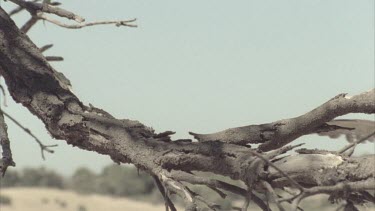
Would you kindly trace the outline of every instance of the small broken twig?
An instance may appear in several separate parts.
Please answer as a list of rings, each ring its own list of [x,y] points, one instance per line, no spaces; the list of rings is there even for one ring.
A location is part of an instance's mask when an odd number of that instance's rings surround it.
[[[53,44],[48,44],[46,45],[45,45],[40,48],[40,52],[43,52],[53,47]]]
[[[65,59],[63,57],[57,56],[45,56],[46,60],[49,61],[62,61]]]
[[[0,112],[1,112],[8,118],[32,137],[34,138],[34,139],[39,145],[41,149],[41,153],[43,160],[45,160],[44,151],[51,153],[54,153],[54,151],[48,148],[59,146],[57,144],[51,145],[44,145],[29,129],[25,127],[19,122],[10,115],[5,112],[1,109],[0,108]]]

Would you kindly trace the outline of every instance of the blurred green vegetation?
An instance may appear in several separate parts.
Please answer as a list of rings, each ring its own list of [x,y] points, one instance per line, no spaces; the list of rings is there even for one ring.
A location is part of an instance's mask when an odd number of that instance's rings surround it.
[[[45,167],[33,168],[25,168],[21,170],[8,170],[3,178],[0,179],[0,188],[15,187],[44,187],[73,190],[79,193],[86,194],[94,193],[101,194],[105,194],[115,196],[132,196],[136,197],[144,195],[150,195],[155,188],[153,180],[149,175],[143,172],[138,172],[136,168],[129,166],[122,166],[114,164],[105,167],[98,175],[89,169],[84,167],[77,169],[71,177],[64,177],[53,171],[43,168]]]
[[[7,206],[11,205],[12,201],[11,198],[8,197],[3,195],[0,195],[0,207],[3,206]]]
[[[113,164],[103,168],[101,172],[96,173],[85,167],[77,169],[71,177],[64,177],[53,171],[42,167],[36,168],[27,168],[14,170],[12,169],[8,170],[3,178],[0,178],[0,188],[17,187],[45,187],[72,190],[81,194],[97,194],[108,195],[116,197],[125,197],[152,203],[164,203],[163,198],[154,184],[152,177],[132,166],[126,166]],[[229,210],[233,206],[241,206],[238,202],[244,200],[240,197],[225,191],[226,199],[221,198],[219,194],[211,189],[201,185],[191,185],[187,184],[191,190],[209,200],[221,206],[221,210]],[[319,196],[312,200],[303,201],[302,206],[306,210],[314,210],[318,207],[323,210],[337,206],[332,204],[327,200],[329,196]],[[246,188],[242,182],[238,181],[234,181],[229,178],[208,173],[196,172],[193,173],[202,177],[207,177],[220,180],[235,185]],[[0,196],[0,204],[10,204],[12,201],[4,196]],[[172,194],[171,199],[178,204],[183,204],[180,198]],[[65,201],[56,201],[63,209],[66,205]],[[76,208],[79,211],[86,210],[84,206]],[[43,203],[48,203],[48,200],[43,199]]]
[[[105,167],[99,175],[96,181],[97,191],[100,193],[108,194],[118,196],[132,196],[150,194],[155,187],[153,179],[145,173],[138,172],[137,169],[128,167],[129,168],[123,168],[115,164],[110,166]]]
[[[13,187],[21,186],[24,187],[46,187],[57,188],[61,189],[65,188],[65,181],[64,177],[55,172],[51,170],[48,170],[43,167],[37,168],[23,168],[20,172],[12,170],[8,170],[4,176],[4,177],[0,179],[0,188]]]
[[[0,188],[17,187],[43,187],[63,189],[73,190],[78,193],[83,194],[98,194],[132,198],[137,200],[146,201],[154,203],[163,203],[163,198],[154,183],[152,177],[132,166],[127,166],[112,164],[103,168],[101,172],[96,173],[85,167],[78,168],[71,177],[63,177],[56,172],[42,167],[37,168],[9,169],[3,178],[0,178]],[[224,207],[231,207],[232,201],[239,198],[229,193],[227,199],[223,200],[216,192],[204,186],[188,186],[195,192],[207,198],[212,202],[218,203]],[[195,173],[202,176],[207,176],[220,179],[230,183],[234,182],[227,178],[209,174]],[[173,201],[178,203],[181,202],[179,198],[172,196]],[[241,185],[239,183],[233,184]]]

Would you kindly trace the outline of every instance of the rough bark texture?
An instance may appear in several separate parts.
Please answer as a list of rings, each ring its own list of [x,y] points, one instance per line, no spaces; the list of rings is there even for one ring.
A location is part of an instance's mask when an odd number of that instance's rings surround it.
[[[328,122],[337,117],[350,113],[364,113],[368,114],[375,113],[375,94],[374,89],[370,91],[351,97],[347,97],[346,94],[340,94],[330,100],[317,108],[301,116],[294,118],[282,120],[271,123],[259,125],[252,125],[241,127],[228,129],[223,131],[211,134],[199,134],[191,133],[195,138],[201,141],[218,141],[237,144],[260,143],[259,149],[266,151],[278,148],[296,139],[300,136],[321,131],[325,127],[324,123]]]
[[[282,147],[300,136],[324,130],[338,129],[326,124],[335,117],[349,113],[375,113],[375,90],[350,97],[339,95],[317,108],[299,117],[260,125],[254,125],[230,129],[218,133],[204,135],[192,134],[201,142],[173,141],[169,138],[170,132],[155,134],[153,130],[137,121],[125,119],[117,119],[103,110],[90,106],[86,106],[71,92],[69,80],[51,67],[41,52],[25,34],[19,30],[6,13],[0,7],[0,73],[4,77],[11,96],[41,120],[54,138],[64,140],[69,144],[87,150],[110,156],[117,163],[131,163],[155,176],[158,181],[161,189],[166,188],[180,195],[187,203],[187,210],[195,210],[197,206],[196,200],[202,200],[193,194],[181,182],[185,181],[194,184],[204,184],[213,189],[220,189],[248,197],[252,193],[248,190],[218,181],[194,176],[191,171],[209,172],[230,177],[236,180],[241,180],[251,188],[259,180],[269,181],[274,187],[294,186],[292,180],[281,173],[285,172],[305,188],[317,186],[336,185],[346,182],[368,182],[375,177],[375,161],[374,156],[351,158],[332,153],[322,154],[299,154],[284,158],[273,163],[269,161],[295,147]],[[244,145],[248,143],[262,143],[257,152]],[[252,195],[253,200],[261,207],[267,210],[261,200]],[[375,189],[374,185],[370,185],[367,189]]]
[[[325,186],[334,185],[341,182],[353,182],[375,178],[375,156],[373,155],[349,158],[334,154],[329,153],[325,154],[300,154],[291,156],[275,162],[276,165],[295,180],[305,186]],[[270,169],[270,174],[269,176],[272,180],[275,186],[282,187],[284,182],[289,182],[276,171],[274,169]],[[372,186],[373,190],[375,187],[375,182]]]
[[[5,79],[9,90],[14,100],[20,103],[42,120],[48,130],[54,138],[66,140],[70,144],[85,149],[109,155],[117,162],[130,162],[142,168],[158,173],[162,169],[178,168],[186,170],[196,170],[209,171],[225,175],[232,175],[238,179],[238,174],[232,174],[240,170],[235,160],[245,156],[249,149],[238,146],[216,142],[206,143],[164,142],[169,137],[158,137],[151,129],[136,121],[126,120],[118,120],[99,109],[88,107],[82,104],[78,98],[69,90],[69,84],[62,74],[53,69],[47,62],[38,49],[27,36],[18,30],[6,13],[2,12],[0,24],[0,62],[1,74]]]

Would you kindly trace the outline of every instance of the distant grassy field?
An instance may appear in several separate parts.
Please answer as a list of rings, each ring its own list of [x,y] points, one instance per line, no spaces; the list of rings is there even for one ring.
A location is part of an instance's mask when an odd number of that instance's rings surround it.
[[[160,211],[165,210],[164,204],[159,204],[155,205],[124,198],[115,198],[107,196],[97,195],[81,195],[71,191],[53,189],[41,188],[9,188],[5,189],[1,189],[0,195],[9,197],[11,200],[11,206],[1,205],[1,211],[109,211]]]
[[[1,189],[0,194],[11,199],[11,205],[0,205],[1,211],[109,211],[164,211],[165,207],[162,203],[158,204],[152,204],[139,201],[131,200],[124,198],[117,198],[106,196],[93,194],[91,195],[82,195],[71,191],[45,188],[4,188],[6,189]],[[326,201],[326,196],[313,196],[302,204],[305,211],[316,210],[323,211],[336,210],[336,206],[329,206],[329,202]],[[360,210],[369,211],[375,211],[375,207],[360,207]],[[259,210],[258,208],[251,206],[248,210],[255,211]],[[183,210],[185,209],[179,208],[177,210]],[[240,206],[240,204],[236,203],[235,204]]]

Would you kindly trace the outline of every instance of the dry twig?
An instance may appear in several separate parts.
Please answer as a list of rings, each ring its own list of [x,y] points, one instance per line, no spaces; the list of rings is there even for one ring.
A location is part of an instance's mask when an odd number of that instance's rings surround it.
[[[50,5],[50,4],[34,2],[19,0],[9,0],[12,2],[24,8],[28,11],[33,15],[37,13],[38,12],[43,12],[52,14],[65,18],[73,20],[79,23],[83,22],[86,20],[84,18],[71,12],[55,6]]]
[[[2,148],[2,158],[0,164],[0,172],[2,176],[4,176],[6,171],[9,166],[15,166],[15,162],[13,161],[12,154],[10,146],[10,142],[8,136],[7,130],[7,126],[5,122],[3,113],[0,109],[0,144]]]
[[[170,140],[171,131],[155,135],[153,130],[139,122],[117,119],[101,109],[89,109],[61,82],[59,73],[50,66],[41,52],[47,50],[49,46],[38,49],[14,24],[0,7],[0,45],[5,47],[0,49],[0,72],[5,78],[14,99],[22,104],[42,120],[53,137],[65,140],[69,143],[81,148],[109,155],[116,162],[130,162],[147,170],[155,176],[155,181],[166,202],[166,209],[174,211],[174,206],[169,197],[169,193],[178,195],[186,201],[187,210],[197,210],[198,202],[213,210],[217,209],[217,205],[208,201],[188,188],[183,182],[187,182],[194,185],[203,184],[225,197],[224,190],[246,197],[243,210],[247,209],[250,199],[265,211],[269,208],[263,201],[253,193],[260,188],[273,196],[276,203],[283,210],[280,204],[284,199],[280,199],[275,192],[275,188],[294,186],[301,192],[288,199],[293,201],[293,206],[296,210],[300,201],[308,196],[320,193],[331,193],[344,190],[361,191],[375,188],[372,180],[362,184],[363,176],[373,177],[375,173],[369,169],[359,176],[350,174],[352,180],[357,182],[345,183],[339,180],[329,181],[332,186],[318,186],[327,181],[316,181],[312,178],[299,178],[294,175],[305,175],[288,166],[282,165],[283,161],[303,160],[307,155],[298,155],[291,159],[273,159],[297,146],[281,147],[301,136],[322,130],[322,125],[339,115],[350,113],[375,113],[375,102],[368,99],[374,96],[374,90],[350,98],[343,95],[339,95],[308,113],[298,117],[266,124],[231,129],[217,133],[205,135],[193,134],[201,143],[175,142],[163,142],[159,140]],[[84,19],[68,11],[46,4],[41,4],[19,0],[10,0],[20,6],[25,8],[35,17],[51,22],[60,26],[73,29],[102,24],[111,24],[135,27],[134,20],[122,21],[107,21],[88,23],[82,23]],[[349,164],[363,171],[365,164],[361,167],[358,160],[349,157],[347,161],[337,154],[327,154],[309,158],[319,158],[312,161],[318,170],[323,169],[329,175],[329,169]],[[255,189],[249,190],[218,180],[204,178],[188,173],[193,171],[210,172],[244,182]],[[43,152],[54,152],[48,148],[56,145],[46,146],[16,120],[4,113],[8,117],[36,140]],[[74,20],[80,24],[65,24],[48,17],[47,13]],[[251,150],[243,145],[248,143],[261,143],[259,150],[264,152]],[[19,49],[30,48],[22,52],[9,50],[9,46]],[[334,174],[344,178],[349,175],[346,171]],[[256,187],[252,184],[263,180],[263,186]],[[371,165],[374,161],[367,157],[366,164]],[[317,187],[305,188],[300,184],[307,184]],[[319,161],[330,161],[323,166]],[[308,167],[299,165],[298,170]],[[11,59],[21,57],[25,59]]]
[[[59,21],[51,18],[46,15],[43,13],[40,12],[36,14],[38,18],[42,19],[59,26],[62,27],[70,29],[78,29],[90,26],[101,25],[111,25],[113,24],[118,27],[121,26],[133,27],[137,27],[137,25],[133,24],[136,20],[136,19],[127,20],[113,21],[101,21],[85,23],[75,24],[66,24]]]
[[[42,52],[42,53],[53,47],[53,44],[49,44],[45,45],[40,48],[40,52]]]
[[[20,122],[13,118],[13,117],[2,110],[0,108],[0,112],[1,112],[8,118],[13,122],[19,127],[22,129],[28,134],[32,137],[33,137],[35,141],[39,144],[41,150],[41,154],[44,161],[45,160],[44,151],[51,153],[54,153],[54,151],[49,148],[58,146],[57,144],[51,145],[45,145],[27,128],[23,126]]]
[[[336,152],[339,154],[342,154],[343,153],[349,149],[356,146],[356,145],[361,143],[361,142],[365,141],[372,136],[374,136],[375,135],[375,131],[373,131],[373,132],[362,138],[349,144]]]

